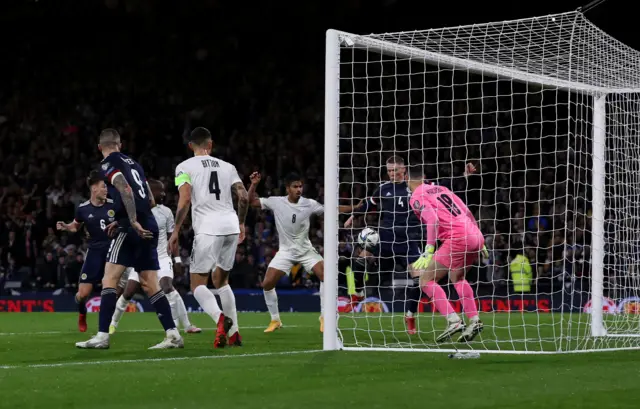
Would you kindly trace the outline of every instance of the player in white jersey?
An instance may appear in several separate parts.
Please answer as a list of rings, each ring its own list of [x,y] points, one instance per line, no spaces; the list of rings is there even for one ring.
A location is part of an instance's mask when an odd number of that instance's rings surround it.
[[[159,284],[170,304],[172,315],[176,324],[176,328],[182,327],[186,333],[201,333],[201,329],[194,326],[190,323],[183,299],[173,286],[174,271],[181,275],[182,265],[178,252],[173,253],[173,257],[170,257],[167,251],[168,246],[166,238],[174,232],[174,223],[172,210],[162,204],[166,195],[163,183],[157,180],[149,180],[149,186],[156,205],[152,208],[152,212],[158,224],[159,234],[157,250],[160,269],[158,273]],[[122,277],[120,286],[125,288],[124,292],[118,299],[109,329],[110,334],[115,333],[118,325],[131,299],[140,289],[140,280],[137,272],[129,268]]]
[[[295,174],[289,174],[285,179],[287,196],[274,196],[266,198],[259,198],[255,192],[262,176],[256,172],[250,176],[249,201],[252,207],[273,211],[279,239],[279,249],[269,265],[262,284],[266,304],[271,316],[270,324],[264,332],[272,332],[282,327],[282,323],[279,315],[278,300],[275,288],[276,284],[284,275],[288,275],[294,265],[300,263],[306,271],[314,274],[320,279],[320,298],[321,302],[320,331],[323,331],[323,319],[322,315],[323,301],[324,262],[322,257],[316,250],[309,239],[310,216],[325,214],[323,205],[312,199],[302,197],[303,184],[302,178]],[[353,210],[354,206],[339,206],[339,212],[348,212]]]
[[[246,190],[234,166],[210,155],[213,145],[211,134],[206,128],[198,127],[193,130],[190,136],[189,146],[195,156],[184,161],[177,166],[175,174],[175,183],[179,191],[179,201],[176,213],[175,229],[169,240],[169,250],[177,248],[178,234],[192,205],[192,225],[195,234],[190,262],[191,286],[194,296],[202,308],[218,324],[214,348],[222,348],[228,343],[235,346],[241,346],[241,339],[238,328],[235,297],[228,283],[229,272],[233,266],[237,247],[244,239],[244,225],[248,207],[248,199]],[[220,298],[222,306],[221,310],[214,295],[207,287],[210,271],[213,283]],[[233,200],[234,195],[238,201],[238,210],[236,215]]]

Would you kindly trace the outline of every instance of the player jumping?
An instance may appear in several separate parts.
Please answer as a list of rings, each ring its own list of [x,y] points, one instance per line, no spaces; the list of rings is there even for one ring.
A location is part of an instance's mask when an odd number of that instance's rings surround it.
[[[157,250],[158,234],[158,226],[151,210],[152,200],[143,169],[138,163],[120,152],[121,144],[119,133],[114,129],[105,129],[100,134],[98,147],[104,158],[100,165],[103,175],[118,192],[114,196],[119,233],[111,242],[107,255],[99,316],[99,333],[87,341],[75,343],[78,348],[102,349],[109,348],[109,325],[115,309],[117,300],[116,287],[126,268],[130,267],[139,272],[141,283],[155,308],[159,319],[166,332],[166,338],[150,349],[183,348],[183,340],[176,328],[172,317],[169,303],[163,291],[159,288],[157,274],[159,267]]]
[[[79,316],[78,321],[78,328],[80,332],[86,332],[87,328],[86,317],[87,310],[86,301],[92,293],[94,286],[101,282],[104,274],[106,257],[111,240],[107,233],[107,226],[114,221],[115,213],[113,200],[107,198],[107,187],[102,177],[98,171],[92,171],[87,179],[87,184],[90,189],[90,199],[80,204],[76,210],[74,220],[68,224],[61,221],[56,223],[57,230],[75,233],[84,225],[89,235],[87,252],[81,272],[78,289],[75,298],[78,305]]]
[[[199,333],[203,330],[192,325],[189,319],[183,299],[173,286],[174,270],[181,274],[182,267],[178,252],[173,254],[173,261],[167,252],[167,240],[174,230],[174,216],[171,210],[162,204],[166,195],[163,183],[158,180],[149,180],[149,187],[157,205],[151,209],[158,225],[159,231],[159,236],[157,250],[159,258],[160,269],[158,273],[159,283],[169,302],[176,327],[182,326],[186,333]],[[130,300],[140,288],[139,276],[137,272],[131,271],[128,275],[124,292],[118,300],[109,330],[110,335],[115,332]]]
[[[309,239],[310,215],[324,215],[324,206],[314,200],[302,197],[303,183],[301,177],[293,173],[285,177],[285,183],[287,196],[274,196],[266,198],[260,198],[256,195],[255,190],[261,179],[260,173],[256,172],[250,176],[249,201],[252,207],[273,211],[279,239],[279,249],[269,265],[262,284],[266,304],[271,316],[270,324],[264,332],[269,333],[282,327],[282,323],[279,315],[278,300],[275,288],[276,284],[284,275],[288,275],[295,264],[300,263],[306,271],[311,272],[317,276],[320,281],[320,296],[321,314],[323,309],[323,294],[324,264],[322,256],[316,251]],[[353,206],[339,206],[339,212],[353,211]],[[320,331],[323,331],[323,315],[320,315]]]
[[[398,156],[390,156],[386,162],[386,168],[389,181],[381,184],[371,197],[353,211],[357,213],[366,213],[377,208],[380,213],[379,233],[380,237],[379,253],[380,267],[383,271],[391,272],[395,271],[395,266],[399,265],[408,272],[413,281],[413,286],[407,289],[405,307],[405,320],[407,332],[413,334],[417,333],[415,320],[420,296],[419,278],[413,263],[420,257],[423,234],[421,223],[409,207],[408,203],[411,192],[406,180],[406,169],[404,160]],[[364,287],[364,279],[365,271],[377,270],[375,254],[363,249],[358,252],[356,260],[351,264],[357,284],[356,289]],[[465,176],[475,173],[476,168],[470,163],[466,165]],[[345,222],[345,227],[349,227],[353,221],[353,216]],[[356,298],[361,299],[365,295],[361,293]]]
[[[213,348],[222,348],[228,343],[237,346],[242,344],[238,328],[238,321],[234,294],[228,283],[229,273],[234,263],[237,245],[244,240],[244,225],[248,207],[247,192],[234,166],[210,155],[213,145],[211,134],[206,128],[198,127],[191,132],[189,146],[194,153],[193,157],[184,161],[177,166],[175,173],[175,183],[179,191],[179,201],[176,213],[175,228],[169,240],[169,250],[172,254],[177,250],[179,233],[192,204],[192,224],[195,234],[191,256],[191,291],[202,308],[217,324],[217,331]],[[212,269],[212,281],[220,297],[222,306],[221,310],[214,295],[206,286]],[[238,212],[234,211],[233,196],[238,197]]]
[[[415,270],[420,270],[420,287],[433,302],[438,312],[445,316],[449,324],[447,328],[435,341],[442,342],[459,332],[463,332],[457,342],[470,342],[484,328],[479,318],[473,290],[465,278],[465,274],[477,259],[480,252],[486,252],[484,245],[484,238],[473,215],[461,199],[446,187],[424,183],[424,175],[421,167],[412,167],[409,171],[409,187],[412,192],[410,203],[412,209],[426,228],[426,247],[423,254],[413,265]],[[462,303],[464,311],[470,321],[467,327],[455,312],[444,291],[437,282],[448,274]],[[436,239],[442,243],[436,252],[435,250]]]

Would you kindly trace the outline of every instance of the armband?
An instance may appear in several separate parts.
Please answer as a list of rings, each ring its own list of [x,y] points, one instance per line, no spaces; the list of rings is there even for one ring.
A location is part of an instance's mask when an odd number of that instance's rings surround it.
[[[191,180],[190,176],[186,173],[180,173],[179,175],[175,177],[175,186],[180,186],[185,183],[191,184]]]

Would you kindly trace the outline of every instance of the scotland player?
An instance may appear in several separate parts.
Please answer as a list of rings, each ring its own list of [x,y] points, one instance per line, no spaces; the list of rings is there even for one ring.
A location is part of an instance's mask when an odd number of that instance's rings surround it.
[[[91,192],[90,199],[80,204],[76,210],[74,220],[68,224],[61,221],[56,223],[57,230],[75,233],[84,225],[89,235],[88,248],[81,272],[78,289],[75,298],[79,309],[78,328],[80,332],[86,332],[87,328],[86,317],[86,302],[92,292],[95,285],[101,282],[103,277],[107,253],[111,241],[107,233],[107,226],[115,220],[114,200],[107,198],[107,188],[102,176],[98,171],[92,171],[87,179],[87,184]]]
[[[111,242],[108,252],[101,297],[101,306],[99,316],[99,333],[87,341],[75,343],[78,348],[104,349],[109,348],[109,325],[115,309],[117,300],[116,287],[126,268],[130,267],[139,272],[140,280],[157,312],[158,317],[166,332],[166,338],[151,349],[183,348],[183,340],[176,328],[172,317],[169,303],[158,283],[157,274],[159,264],[157,251],[158,235],[158,226],[151,210],[152,202],[149,188],[142,167],[136,162],[120,152],[121,143],[119,133],[114,129],[106,129],[101,132],[98,146],[104,157],[100,168],[108,181],[118,192],[114,198],[116,202],[116,220],[119,226],[119,233]]]
[[[380,212],[379,234],[380,238],[379,258],[381,271],[394,272],[396,264],[402,266],[413,279],[413,286],[407,289],[405,307],[405,321],[408,334],[415,334],[416,330],[414,314],[417,312],[420,295],[419,278],[412,265],[421,255],[421,249],[423,234],[421,223],[409,206],[409,200],[411,192],[406,181],[406,167],[403,159],[398,156],[392,156],[386,160],[386,169],[390,181],[382,183],[376,191],[362,205],[355,209],[353,213],[364,213],[376,209]],[[356,287],[363,288],[364,272],[378,268],[375,264],[373,254],[362,248],[352,266],[356,280],[360,283]],[[476,171],[475,167],[470,162],[465,169],[465,176]],[[353,215],[345,224],[347,228],[352,223]]]

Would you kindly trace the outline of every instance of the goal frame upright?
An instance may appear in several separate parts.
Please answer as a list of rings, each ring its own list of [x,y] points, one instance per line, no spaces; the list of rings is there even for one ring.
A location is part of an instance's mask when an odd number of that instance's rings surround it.
[[[339,218],[338,211],[339,189],[340,89],[340,53],[343,48],[354,48],[445,68],[453,68],[496,78],[512,80],[570,92],[579,92],[592,98],[592,167],[591,171],[592,207],[591,295],[592,303],[590,329],[590,337],[602,337],[608,335],[603,320],[605,237],[604,221],[605,217],[606,169],[607,94],[640,93],[640,88],[605,87],[535,74],[512,68],[459,58],[453,55],[441,54],[402,44],[386,41],[370,36],[364,36],[331,29],[326,32],[325,86],[325,216],[324,250],[325,262],[323,350],[347,349],[352,350],[406,350],[401,348],[343,348],[339,338],[337,306],[338,288],[338,244]],[[583,351],[502,351],[482,350],[488,353],[534,353],[579,352]],[[444,352],[456,352],[448,349],[423,349],[423,351]],[[584,351],[611,350],[598,348]],[[416,351],[421,349],[412,348],[407,350]]]

